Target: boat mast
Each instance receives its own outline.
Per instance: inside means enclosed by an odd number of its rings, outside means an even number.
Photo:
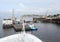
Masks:
[[[14,13],[14,9],[12,9],[12,19],[14,22],[15,18]]]

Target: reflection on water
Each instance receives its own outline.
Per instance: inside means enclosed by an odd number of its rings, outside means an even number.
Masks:
[[[60,26],[55,24],[49,23],[34,23],[35,25],[38,29],[38,31],[32,31],[31,33],[33,34],[45,42],[59,42],[60,40]],[[2,22],[0,22],[0,38],[7,36],[12,35],[16,33],[18,33],[14,31],[13,28],[9,29],[3,29],[2,26]]]

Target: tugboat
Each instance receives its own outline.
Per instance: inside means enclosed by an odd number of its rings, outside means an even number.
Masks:
[[[6,37],[0,39],[0,42],[42,42],[42,40],[41,40],[35,36],[31,34],[25,32],[25,25],[23,21],[23,25],[22,32],[17,34],[16,34]]]

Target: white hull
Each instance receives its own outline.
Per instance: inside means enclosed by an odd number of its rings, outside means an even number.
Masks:
[[[40,39],[31,34],[26,33],[22,33],[20,34],[16,34],[6,37],[0,39],[0,42],[42,42]]]
[[[5,19],[1,22],[4,22],[1,24],[6,25],[12,25],[13,23],[14,22],[10,19]]]

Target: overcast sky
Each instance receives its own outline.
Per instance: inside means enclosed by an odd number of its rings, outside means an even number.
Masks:
[[[35,13],[35,14],[38,13],[39,14],[41,13],[42,14],[42,13],[46,13],[47,12],[51,14],[51,13],[60,13],[60,0],[0,0],[0,12],[8,12],[8,11],[11,11],[14,8],[15,12],[20,12],[20,13]],[[52,12],[50,13],[50,12]]]

